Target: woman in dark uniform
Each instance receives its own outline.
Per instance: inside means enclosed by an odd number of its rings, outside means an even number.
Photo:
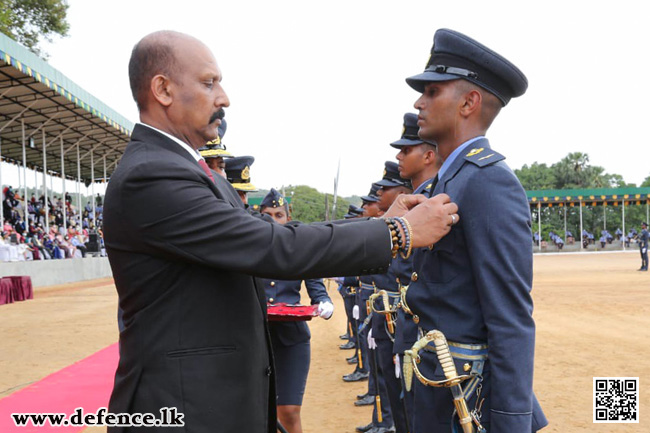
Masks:
[[[272,321],[268,324],[275,361],[276,373],[277,409],[279,422],[290,433],[302,433],[300,413],[310,362],[310,341],[311,335],[307,324],[303,321],[292,321],[286,322]],[[302,280],[289,281],[268,279],[259,279],[265,290],[268,304],[280,303],[299,304]],[[319,304],[318,312],[321,318],[329,319],[333,312],[333,305],[321,278],[304,280],[312,305]],[[278,224],[286,224],[290,219],[287,204],[283,196],[272,188],[261,204],[261,213],[270,215]]]

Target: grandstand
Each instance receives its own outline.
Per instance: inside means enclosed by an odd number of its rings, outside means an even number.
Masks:
[[[101,196],[94,191],[95,184],[107,182],[119,161],[129,139],[133,124],[70,80],[63,74],[5,35],[0,34],[0,161],[0,184],[3,204],[0,208],[3,235],[0,239],[0,260],[10,254],[10,260],[25,258],[30,259],[76,257],[101,252]],[[27,190],[27,168],[42,174],[42,191]],[[5,185],[2,176],[3,169],[9,168],[12,163],[19,172],[20,185]],[[90,200],[82,201],[82,185],[91,186]],[[0,265],[2,276],[11,271],[5,263]],[[75,191],[66,191],[67,182],[73,182]],[[54,192],[60,186],[59,193]]]
[[[641,222],[650,220],[650,187],[627,187],[621,188],[549,190],[526,191],[533,218],[533,241],[539,251],[559,251],[564,249],[571,250],[581,250],[626,249],[631,247],[637,236],[635,226],[639,226]],[[554,220],[547,229],[548,235],[543,235],[543,219]],[[608,224],[616,228],[613,236],[608,229]],[[586,227],[585,220],[588,216],[592,226]],[[576,239],[573,233],[579,233],[580,237]],[[554,208],[560,212],[553,213]],[[558,215],[562,220],[558,222]],[[602,225],[602,229],[595,224]]]

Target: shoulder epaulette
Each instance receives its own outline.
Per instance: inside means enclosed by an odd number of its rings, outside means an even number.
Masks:
[[[492,149],[480,147],[481,148],[472,148],[464,155],[464,159],[480,167],[484,167],[505,159],[505,157]]]

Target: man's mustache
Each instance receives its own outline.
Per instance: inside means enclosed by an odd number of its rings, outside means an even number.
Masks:
[[[216,120],[220,120],[224,118],[225,114],[225,112],[223,108],[220,109],[212,115],[209,121],[210,124],[216,121]]]

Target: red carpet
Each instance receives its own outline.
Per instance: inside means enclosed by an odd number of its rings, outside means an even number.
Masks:
[[[115,343],[76,363],[56,372],[33,384],[0,400],[0,433],[26,433],[30,432],[47,433],[53,432],[62,433],[80,432],[87,426],[68,426],[52,427],[48,421],[44,426],[35,427],[30,420],[27,426],[17,427],[11,415],[13,413],[64,413],[68,417],[74,414],[76,408],[82,407],[84,413],[95,413],[101,407],[107,407],[118,361],[118,345]]]

